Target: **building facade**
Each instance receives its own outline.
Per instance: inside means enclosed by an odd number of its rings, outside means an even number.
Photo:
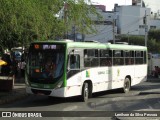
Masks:
[[[97,32],[89,34],[85,34],[84,39],[84,41],[92,41],[90,40],[98,41],[104,43],[109,42],[107,41],[112,40],[114,39],[114,35],[117,34],[117,26],[115,24],[115,15],[113,11],[105,11],[104,7],[101,7],[104,5],[95,5],[97,12],[103,17],[100,19],[95,16],[91,15],[90,15],[95,24],[92,26],[95,30]]]
[[[114,40],[117,38],[114,36],[119,35],[140,35],[144,36],[150,29],[159,29],[160,27],[160,20],[156,18],[152,17],[152,15],[151,8],[147,8],[142,0],[133,0],[132,3],[132,5],[119,6],[118,4],[115,4],[113,11],[105,11],[105,6],[103,5],[95,5],[97,11],[102,17],[102,19],[101,19],[96,16],[91,14],[89,15],[92,20],[94,23],[92,26],[92,28],[96,31],[89,34],[83,34],[79,32],[74,33],[73,31],[69,32],[68,33],[68,38],[71,39],[75,38],[75,41],[92,41],[90,40],[98,41],[104,43],[108,42],[110,40]],[[64,15],[63,11],[62,11],[60,15],[59,15],[62,20]],[[71,29],[74,30],[75,28]]]
[[[116,21],[117,25],[117,33],[119,34],[123,34],[140,35],[145,35],[145,29],[149,30],[150,22],[150,8],[147,8],[135,5],[125,6],[120,6],[116,5],[115,8],[115,10],[117,17]],[[147,25],[148,27],[145,26]]]

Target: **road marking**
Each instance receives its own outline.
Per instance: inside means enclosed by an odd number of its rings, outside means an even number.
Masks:
[[[71,106],[64,108],[63,111],[72,111],[78,108],[78,106]]]

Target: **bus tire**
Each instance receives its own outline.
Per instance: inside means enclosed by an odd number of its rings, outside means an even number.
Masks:
[[[89,85],[86,81],[83,85],[82,90],[82,94],[81,99],[83,102],[87,102],[89,98],[90,90],[89,89]]]
[[[124,81],[123,90],[124,93],[128,93],[130,91],[131,85],[131,84],[130,80],[127,76]]]

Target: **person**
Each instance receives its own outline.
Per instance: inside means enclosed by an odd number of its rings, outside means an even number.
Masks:
[[[19,65],[18,65],[20,69],[22,79],[23,77],[24,79],[25,73],[25,66],[26,64],[24,59],[21,59],[21,62],[19,62]]]
[[[71,62],[70,67],[71,69],[75,69],[76,67],[76,63]]]
[[[155,68],[153,72],[154,77],[156,77],[157,79],[158,75],[158,71],[159,67],[157,66],[155,66]]]
[[[45,63],[45,68],[43,76],[44,78],[48,78],[49,77],[54,78],[54,74],[56,65],[54,64],[53,63],[51,59],[48,59],[46,65]]]
[[[18,75],[18,64],[16,60],[15,61],[15,57],[13,57],[12,60],[12,65],[13,73],[15,76],[16,78]]]

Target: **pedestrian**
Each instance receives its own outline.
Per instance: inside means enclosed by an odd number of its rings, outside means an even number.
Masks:
[[[21,62],[19,62],[19,65],[18,65],[20,69],[22,79],[23,77],[24,79],[25,73],[25,66],[26,64],[24,59],[21,59]]]

